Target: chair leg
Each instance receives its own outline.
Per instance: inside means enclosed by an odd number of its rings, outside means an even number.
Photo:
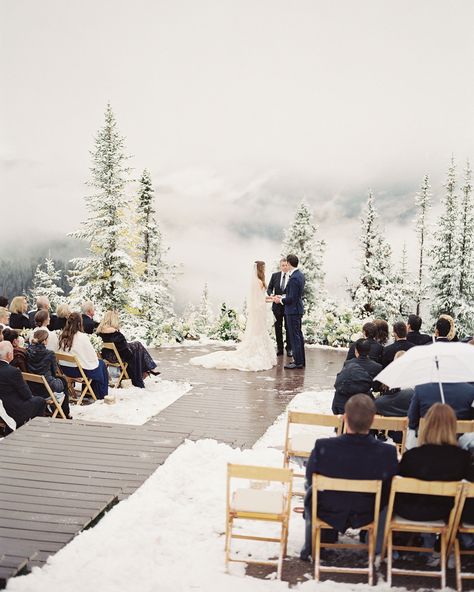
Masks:
[[[455,562],[456,578],[457,592],[462,592],[462,568],[461,559],[460,544],[458,539],[456,538],[454,542],[454,552]]]
[[[390,588],[392,585],[392,571],[393,549],[393,541],[392,539],[393,535],[393,531],[390,529],[388,533],[388,537],[387,562],[387,584]]]
[[[288,533],[289,528],[288,527],[288,523],[289,522],[285,521],[284,526],[284,530],[282,534],[284,538],[283,539],[284,543],[283,552],[283,556],[286,557],[287,553]]]
[[[447,548],[446,540],[447,536],[445,532],[441,532],[441,547],[440,551],[441,567],[441,588],[445,589],[446,585],[446,566],[447,560],[446,556]]]
[[[314,576],[316,581],[320,581],[320,561],[321,539],[321,529],[317,527],[315,534],[316,538],[315,543],[314,561],[315,565],[315,569]]]
[[[228,518],[226,522],[225,546],[225,564],[226,572],[228,569],[229,560],[230,552],[230,548],[231,536],[230,538],[232,527],[232,519]]]
[[[374,537],[374,533],[372,528],[368,532],[368,567],[369,571],[368,576],[368,583],[371,587],[374,583],[374,552],[375,548]]]

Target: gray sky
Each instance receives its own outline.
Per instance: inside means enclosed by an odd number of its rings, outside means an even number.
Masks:
[[[110,100],[138,176],[144,167],[150,168],[157,190],[159,216],[172,259],[184,265],[177,287],[178,299],[198,297],[207,278],[212,298],[240,305],[246,291],[249,265],[255,259],[277,260],[283,229],[291,220],[296,204],[304,195],[312,206],[328,247],[326,262],[329,288],[341,292],[345,277],[355,275],[359,211],[370,186],[374,191],[388,235],[398,255],[402,240],[415,245],[411,227],[413,195],[427,171],[431,176],[436,200],[452,152],[462,167],[467,156],[474,158],[473,1],[425,0],[325,0],[76,0],[0,0],[0,184],[14,233],[21,226],[28,238],[33,231],[58,237],[75,228],[85,214],[83,202],[93,136],[102,123],[105,104]],[[38,222],[43,207],[50,224]],[[8,225],[3,225],[2,241],[8,240]],[[17,201],[23,215],[14,214]]]

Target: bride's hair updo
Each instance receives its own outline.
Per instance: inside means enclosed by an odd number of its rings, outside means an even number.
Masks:
[[[265,280],[265,262],[263,261],[255,261],[256,267],[257,276],[261,281],[266,289],[267,286]]]

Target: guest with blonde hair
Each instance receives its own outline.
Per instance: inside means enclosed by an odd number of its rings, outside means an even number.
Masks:
[[[67,319],[71,313],[71,309],[67,303],[60,303],[57,308],[57,317],[55,323],[54,329],[61,330],[64,328]]]
[[[31,328],[31,324],[27,312],[28,307],[27,300],[25,296],[15,296],[12,300],[9,307],[10,315],[10,328],[16,329]]]
[[[1,329],[9,327],[10,311],[5,307],[0,307],[0,327]]]
[[[136,341],[132,342],[128,342],[123,334],[120,330],[120,324],[119,317],[116,311],[108,310],[97,328],[97,333],[105,343],[114,343],[122,360],[128,364],[127,370],[133,385],[144,389],[144,378],[150,374],[156,375],[160,374],[156,369],[156,364],[142,343]],[[101,355],[114,362],[113,354],[110,350],[104,349]]]

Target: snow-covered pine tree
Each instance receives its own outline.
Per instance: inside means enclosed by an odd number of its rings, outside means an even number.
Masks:
[[[425,277],[428,230],[428,216],[431,205],[431,188],[429,180],[429,175],[425,174],[420,190],[416,193],[415,202],[417,209],[417,213],[415,221],[418,240],[419,251],[418,258],[418,265],[415,294],[416,306],[416,314],[419,315],[422,300],[426,298],[427,290]]]
[[[464,175],[464,183],[461,189],[462,195],[460,206],[460,226],[459,249],[459,300],[457,308],[456,321],[460,335],[472,335],[474,331],[474,262],[473,258],[474,240],[474,202],[472,194],[472,171],[469,160],[467,160]]]
[[[373,194],[369,191],[365,209],[361,218],[361,228],[360,243],[362,252],[360,277],[358,281],[349,291],[353,300],[356,317],[378,317],[388,320],[399,313],[399,298],[391,260],[391,248],[381,233],[378,223],[378,216],[375,208]]]
[[[397,296],[399,308],[398,312],[402,318],[406,318],[413,310],[413,304],[418,293],[417,289],[413,284],[412,278],[408,268],[408,259],[406,243],[404,241],[398,272],[396,275]]]
[[[318,227],[313,221],[313,215],[304,198],[298,206],[295,215],[294,220],[290,226],[285,232],[282,248],[282,258],[291,253],[296,255],[299,259],[299,267],[305,276],[305,287],[303,297],[306,315],[310,314],[315,305],[318,298],[324,294],[324,282],[323,259],[325,248],[325,242],[317,238]]]
[[[205,283],[201,297],[200,303],[196,315],[196,320],[195,324],[196,328],[200,335],[207,336],[210,332],[214,321],[214,317],[212,309],[209,302],[209,298],[208,287],[207,283]]]
[[[456,165],[453,156],[448,169],[446,182],[444,186],[446,190],[442,203],[443,208],[433,233],[433,244],[430,252],[431,256],[431,284],[432,304],[431,311],[434,318],[438,318],[443,313],[455,316],[459,298],[459,279],[460,275],[459,262],[459,208],[458,197],[455,192],[456,186]]]
[[[137,318],[129,321],[137,326],[135,330],[140,332],[139,336],[151,345],[159,345],[161,341],[161,336],[163,325],[171,322],[174,316],[173,305],[173,299],[169,287],[169,279],[174,273],[174,269],[165,262],[165,250],[162,243],[162,235],[156,219],[156,211],[154,207],[154,191],[150,173],[145,169],[140,179],[138,195],[136,233],[138,241],[136,252],[139,262],[139,278],[133,296],[133,309]]]
[[[73,270],[69,277],[72,287],[71,300],[91,299],[102,310],[113,309],[124,311],[130,302],[130,291],[135,280],[134,262],[129,253],[129,218],[130,199],[126,193],[130,170],[127,166],[127,157],[124,152],[124,139],[118,131],[115,117],[109,103],[106,109],[104,126],[100,129],[95,139],[94,149],[91,153],[92,159],[91,173],[92,179],[87,183],[95,192],[85,198],[88,214],[88,218],[77,231],[70,233],[73,237],[86,240],[88,244],[89,256],[73,260]]]
[[[54,262],[52,258],[48,257],[44,259],[44,270],[42,263],[37,266],[33,280],[31,295],[34,301],[40,296],[44,296],[48,297],[53,313],[60,302],[64,294],[63,289],[58,285],[61,280],[61,270],[56,270]]]

